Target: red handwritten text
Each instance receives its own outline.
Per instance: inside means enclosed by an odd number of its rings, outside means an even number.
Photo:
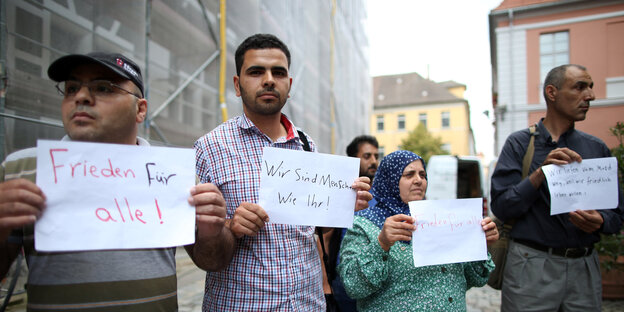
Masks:
[[[55,185],[61,176],[69,176],[71,179],[79,176],[98,178],[136,178],[135,172],[131,169],[122,169],[113,165],[110,158],[107,159],[108,164],[103,167],[97,165],[91,164],[86,160],[75,162],[70,162],[64,163],[58,161],[57,154],[61,152],[68,152],[68,149],[62,148],[64,149],[50,149],[49,151],[54,177]]]
[[[159,219],[161,220],[160,223],[161,224],[163,224],[162,218],[162,214],[159,206],[158,203],[157,199],[155,199],[155,203],[158,214]]]
[[[453,231],[458,228],[462,227],[466,225],[474,225],[479,224],[480,226],[481,219],[475,216],[470,217],[470,219],[462,220],[456,220],[456,216],[454,214],[450,214],[446,217],[438,219],[437,214],[433,214],[433,220],[419,221],[418,215],[413,217],[417,218],[416,225],[416,231],[426,230],[430,228],[439,227],[450,227],[451,231]]]
[[[125,223],[126,219],[124,216],[124,212],[118,203],[117,199],[114,199],[118,214],[117,215],[114,211],[112,212],[105,208],[98,208],[94,211],[97,218],[104,222],[118,222],[118,220],[112,215],[116,215],[120,218],[121,222]],[[134,222],[135,219],[144,224],[147,223],[142,219],[143,213],[141,210],[137,209],[134,210],[134,216],[129,204],[127,198],[124,198],[127,210],[127,214],[129,217],[129,222]]]

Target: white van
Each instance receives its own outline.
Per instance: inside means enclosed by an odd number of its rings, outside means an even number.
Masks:
[[[488,210],[487,199],[488,193],[480,159],[475,156],[434,155],[430,157],[426,168],[428,179],[428,186],[425,198],[430,200],[441,199],[475,198],[483,198],[483,217],[488,216]]]

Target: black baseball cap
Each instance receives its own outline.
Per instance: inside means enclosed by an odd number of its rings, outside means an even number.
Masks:
[[[144,89],[140,67],[134,62],[125,56],[117,53],[93,52],[86,54],[75,54],[64,56],[54,61],[48,68],[48,77],[54,81],[59,82],[67,80],[71,71],[76,67],[83,64],[96,63],[104,66],[112,70],[120,76],[133,82],[141,90],[141,96],[144,96]]]

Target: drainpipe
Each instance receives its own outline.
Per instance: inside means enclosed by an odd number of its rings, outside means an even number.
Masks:
[[[149,77],[149,59],[150,61],[149,52],[149,43],[151,35],[151,14],[152,0],[146,0],[145,17],[145,48],[144,46],[145,54],[144,82],[144,97],[148,102],[146,114],[146,119],[144,125],[145,135],[146,139],[150,139],[150,131],[151,121],[149,113],[149,92],[150,88]]]
[[[510,93],[509,110],[510,118],[510,129],[511,127],[510,133],[515,130],[515,123],[514,118],[516,107],[514,92],[514,75],[513,64],[514,66],[513,53],[513,10],[511,7],[508,11],[509,25],[509,50],[510,82]]]
[[[5,108],[5,99],[8,79],[7,75],[6,60],[6,35],[7,31],[6,22],[6,1],[0,1],[0,114],[4,114]],[[5,126],[4,117],[0,117],[0,160],[4,159],[6,155],[5,148],[6,141],[5,134]]]
[[[227,49],[226,26],[226,0],[220,0],[220,61],[219,84],[219,100],[222,117],[222,122],[226,122],[228,118],[227,113],[227,109],[225,97],[225,84],[226,78],[227,56]]]
[[[335,92],[334,88],[335,74],[335,66],[334,62],[335,52],[335,30],[334,23],[335,25],[336,5],[336,0],[332,0],[332,5],[330,27],[330,93],[330,153],[335,155],[335,147],[336,143],[335,134],[336,130],[335,111]]]

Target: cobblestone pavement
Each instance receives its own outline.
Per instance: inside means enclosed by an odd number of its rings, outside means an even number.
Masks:
[[[178,294],[179,312],[201,312],[201,308],[204,290],[205,272],[196,267],[183,248],[178,248],[176,255],[178,282]],[[500,311],[500,291],[493,289],[487,285],[480,288],[473,288],[468,291],[466,296],[467,306],[467,312],[495,312]],[[624,300],[603,300],[603,312],[624,312]],[[23,294],[16,296],[14,303],[8,307],[6,311],[21,312],[26,311],[24,303],[25,299]]]
[[[469,290],[466,295],[467,308],[467,312],[491,312],[500,311],[500,291],[494,289],[486,285],[486,286],[479,288],[473,288]]]
[[[488,285],[478,288],[473,288],[468,291],[466,295],[467,307],[467,312],[496,312],[500,311],[501,292],[490,287]],[[624,300],[603,300],[602,312],[624,312]]]
[[[178,266],[179,308],[181,312],[200,312],[204,287],[205,272],[197,268],[188,257],[186,253],[183,249],[178,249],[176,254]],[[499,290],[496,290],[486,285],[480,288],[473,288],[468,291],[466,296],[467,306],[467,312],[496,312],[500,311],[500,304],[501,294]],[[624,300],[605,300],[603,303],[603,312],[624,312]]]

